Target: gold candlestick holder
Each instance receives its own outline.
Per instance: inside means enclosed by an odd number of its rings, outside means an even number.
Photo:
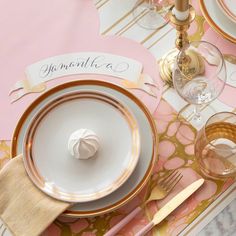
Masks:
[[[172,74],[172,72],[176,58],[179,52],[185,45],[189,43],[187,30],[189,29],[191,23],[195,18],[195,12],[194,8],[190,5],[189,14],[189,16],[186,20],[182,21],[178,20],[172,13],[172,8],[173,10],[174,6],[171,7],[167,17],[171,20],[170,21],[175,27],[177,31],[177,37],[175,42],[176,48],[173,49],[164,55],[159,62],[160,68],[160,75],[163,81],[169,85],[169,86],[173,87]]]

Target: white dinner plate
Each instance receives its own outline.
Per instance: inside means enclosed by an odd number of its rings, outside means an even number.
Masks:
[[[24,141],[24,162],[26,170],[31,179],[37,187],[47,194],[57,199],[69,202],[86,202],[99,199],[111,193],[121,186],[129,177],[133,171],[138,161],[140,150],[140,139],[139,135],[138,124],[132,112],[117,99],[107,94],[95,91],[78,91],[64,94],[49,102],[40,110],[36,114],[29,124]],[[96,155],[86,160],[79,160],[70,155],[68,148],[68,141],[71,134],[80,129],[88,129],[93,131],[98,136],[100,145]]]
[[[219,6],[228,18],[235,22],[236,24],[236,0],[217,0]]]
[[[112,193],[104,197],[94,201],[75,204],[63,214],[66,216],[79,217],[85,217],[94,216],[112,211],[120,207],[129,201],[138,194],[145,185],[151,175],[153,167],[157,159],[158,139],[156,128],[152,116],[143,103],[132,94],[126,90],[116,85],[103,81],[89,80],[87,75],[83,80],[69,82],[58,86],[48,91],[42,95],[31,104],[24,113],[18,123],[14,132],[11,152],[13,157],[23,152],[23,143],[27,128],[35,114],[50,101],[69,92],[89,91],[97,91],[108,94],[125,104],[134,115],[138,123],[140,136],[140,157],[137,165],[130,177],[122,186]]]
[[[234,22],[232,21],[225,15],[216,2],[218,0],[199,0],[200,5],[203,15],[204,16],[211,27],[222,36],[227,39],[235,43],[236,43],[236,26]]]

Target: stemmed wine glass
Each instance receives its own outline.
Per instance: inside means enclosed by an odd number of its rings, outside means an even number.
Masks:
[[[139,0],[133,9],[133,16],[135,20],[135,22],[145,29],[149,29],[151,30],[158,29],[162,27],[168,23],[168,20],[165,19],[166,14],[167,14],[171,5],[171,3],[170,5],[171,0]]]
[[[212,44],[208,42],[202,41],[195,41],[185,46],[179,53],[176,59],[175,65],[173,71],[173,83],[176,90],[181,97],[190,104],[194,105],[193,116],[191,123],[197,128],[202,127],[205,121],[201,115],[200,110],[200,105],[207,105],[218,97],[221,93],[225,85],[226,79],[226,69],[224,60],[222,54],[217,47]]]

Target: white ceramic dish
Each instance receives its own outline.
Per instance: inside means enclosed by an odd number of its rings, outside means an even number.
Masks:
[[[217,2],[219,6],[227,17],[231,20],[235,22],[236,24],[236,1],[234,0],[217,0]]]
[[[126,90],[113,84],[101,81],[88,80],[89,77],[84,77],[85,80],[70,82],[56,87],[45,93],[33,102],[25,112],[19,121],[14,133],[12,145],[12,157],[23,152],[23,142],[27,128],[35,114],[50,101],[55,98],[69,92],[91,90],[98,91],[109,94],[118,99],[130,109],[136,118],[138,123],[141,141],[140,146],[141,150],[138,164],[128,180],[119,188],[115,191],[107,196],[94,201],[76,204],[64,213],[65,216],[78,217],[87,217],[107,213],[120,207],[129,201],[138,194],[145,185],[151,175],[153,166],[157,159],[158,139],[155,124],[150,113],[140,100]]]
[[[199,0],[200,6],[203,14],[210,26],[222,36],[227,39],[235,43],[236,43],[236,27],[235,23],[228,18],[223,12],[218,5],[216,1],[217,0]]]
[[[34,117],[29,125],[24,141],[24,162],[26,170],[31,179],[37,187],[47,194],[57,199],[69,202],[86,202],[99,199],[111,193],[121,186],[129,177],[133,171],[138,161],[140,150],[140,139],[137,121],[131,111],[115,98],[103,93],[95,91],[77,91],[60,96],[46,104]],[[95,156],[87,160],[79,160],[72,157],[68,150],[68,141],[71,133],[79,129],[88,129],[93,131],[98,135],[100,142],[100,147]]]

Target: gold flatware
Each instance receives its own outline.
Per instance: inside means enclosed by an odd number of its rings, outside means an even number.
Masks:
[[[130,213],[117,224],[108,231],[104,236],[114,236],[128,223],[142,210],[145,205],[151,201],[164,199],[168,194],[176,185],[181,179],[183,177],[182,174],[175,170],[175,171],[170,172],[169,174],[159,181],[157,185],[153,188],[148,199],[146,200],[142,206],[137,207]]]
[[[199,179],[191,184],[179,193],[161,208],[154,216],[151,222],[148,224],[142,229],[137,233],[136,232],[135,236],[143,236],[149,231],[156,225],[158,224],[164,219],[180,205],[191,195],[204,183],[204,179]]]
[[[144,205],[145,205],[151,201],[156,200],[160,200],[166,197],[168,194],[176,185],[182,178],[184,176],[176,170],[171,172],[167,175],[167,176],[158,182],[152,190],[149,197],[145,202]]]

